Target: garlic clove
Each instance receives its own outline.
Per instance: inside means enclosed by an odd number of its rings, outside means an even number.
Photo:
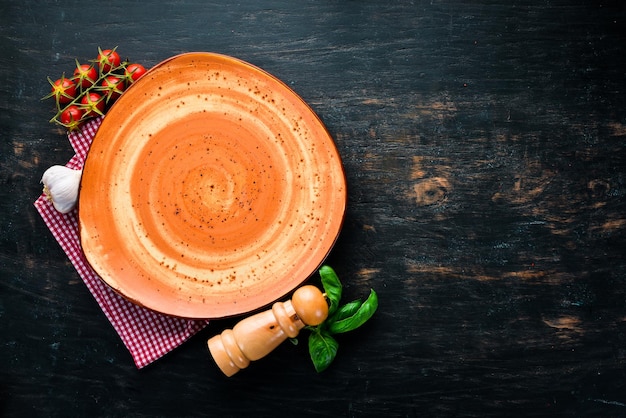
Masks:
[[[43,191],[46,196],[52,203],[56,210],[64,214],[70,212],[77,204],[80,181],[82,174],[82,170],[76,170],[60,165],[54,165],[46,170],[43,175],[41,181],[44,185]]]

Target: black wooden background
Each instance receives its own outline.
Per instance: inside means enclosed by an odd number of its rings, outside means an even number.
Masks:
[[[626,11],[622,1],[472,1],[290,0],[215,2],[195,0],[90,2],[65,0],[0,2],[0,416],[36,417],[344,416],[348,417],[421,416],[626,416]],[[374,287],[380,298],[379,312],[363,329],[338,337],[341,347],[335,363],[322,375],[314,372],[304,343],[283,346],[229,380],[219,374],[206,349],[206,340],[233,322],[213,321],[203,332],[146,369],[137,370],[123,345],[34,209],[42,172],[52,164],[63,164],[74,154],[62,131],[49,124],[51,102],[39,101],[48,91],[46,77],[72,71],[75,59],[93,59],[99,48],[118,47],[122,55],[149,66],[184,51],[210,51],[232,55],[258,65],[285,81],[313,107],[333,134],[344,162],[349,188],[349,204],[344,230],[328,261],[343,279],[346,300],[364,296]]]

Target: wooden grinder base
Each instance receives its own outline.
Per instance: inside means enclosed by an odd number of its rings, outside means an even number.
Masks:
[[[292,300],[274,303],[271,309],[244,319],[235,325],[232,330],[228,329],[208,340],[208,348],[214,360],[223,373],[230,377],[242,369],[248,367],[251,361],[257,360],[267,355],[280,344],[288,338],[295,338],[301,329],[308,325],[317,325],[325,320],[328,313],[326,301],[321,291],[313,286],[304,286],[294,293]],[[306,293],[313,296],[306,298],[299,297]]]

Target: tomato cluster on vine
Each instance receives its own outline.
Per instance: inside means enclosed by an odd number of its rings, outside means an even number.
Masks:
[[[106,111],[123,93],[128,87],[146,73],[146,68],[140,64],[122,60],[115,48],[103,50],[99,48],[96,59],[87,64],[76,61],[76,66],[71,77],[63,76],[55,81],[48,77],[51,88],[51,92],[43,99],[54,98],[56,106],[56,115],[49,121],[63,126],[71,131],[79,128],[83,123],[92,118],[104,115]]]

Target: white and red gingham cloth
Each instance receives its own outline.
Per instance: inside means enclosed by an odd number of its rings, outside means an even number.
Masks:
[[[137,367],[141,369],[180,345],[208,324],[208,320],[187,320],[160,314],[134,304],[123,298],[102,281],[86,260],[80,244],[77,213],[76,209],[67,214],[57,212],[43,193],[34,203],[34,205],[53,235],[69,258],[75,268],[130,352]],[[94,136],[103,119],[97,118],[86,123],[80,131],[69,132],[68,138],[76,153],[65,166],[74,169],[82,169],[88,151]]]

